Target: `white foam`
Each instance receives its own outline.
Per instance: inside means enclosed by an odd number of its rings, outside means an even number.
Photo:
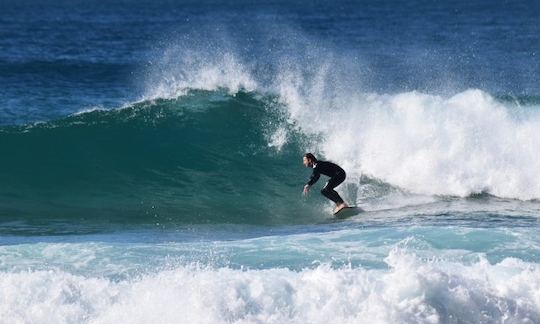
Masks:
[[[427,323],[450,322],[509,322],[532,323],[540,321],[540,270],[533,264],[510,258],[493,265],[484,260],[471,265],[423,260],[400,249],[393,249],[386,259],[389,270],[367,270],[360,268],[333,269],[325,265],[297,272],[284,269],[254,270],[236,270],[228,268],[200,268],[194,265],[181,267],[118,282],[102,278],[90,278],[59,271],[3,272],[0,278],[0,318],[7,323],[179,323],[318,323]]]
[[[287,131],[285,127],[280,127],[272,133],[269,137],[268,142],[268,146],[275,148],[279,152],[282,148],[287,142]]]
[[[290,116],[301,129],[309,133],[322,133],[324,139],[317,148],[328,158],[343,164],[348,173],[357,177],[363,173],[417,194],[463,196],[486,191],[501,197],[524,199],[540,198],[540,160],[535,157],[540,149],[540,121],[534,118],[524,119],[513,118],[506,107],[481,90],[472,89],[449,97],[414,92],[402,93],[394,95],[356,94],[314,102],[300,94],[289,85],[280,95],[288,107]]]

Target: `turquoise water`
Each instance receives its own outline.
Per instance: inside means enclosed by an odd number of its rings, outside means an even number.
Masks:
[[[7,1],[0,12],[0,235],[0,323],[14,323],[533,323],[540,322],[540,203],[540,105],[537,2],[511,4],[495,2],[454,3],[410,2],[292,2],[252,3],[141,1],[112,3],[54,1],[46,4]],[[332,205],[318,193],[325,180],[321,179],[306,198],[301,191],[310,174],[300,160],[305,151],[338,163],[347,171],[347,179],[337,190],[349,204],[360,206],[365,212],[342,221],[332,218]]]

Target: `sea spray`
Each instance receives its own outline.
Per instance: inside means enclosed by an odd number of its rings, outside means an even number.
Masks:
[[[166,98],[174,97],[190,89],[225,90],[233,94],[243,89],[261,100],[260,104],[274,111],[280,111],[283,117],[277,117],[281,124],[267,136],[268,145],[279,151],[289,139],[288,134],[291,128],[305,135],[300,150],[315,152],[342,165],[348,172],[350,183],[358,184],[362,175],[381,180],[411,193],[425,195],[441,195],[465,197],[473,194],[486,193],[505,198],[528,200],[540,197],[539,178],[540,164],[534,156],[539,147],[540,120],[531,112],[534,106],[516,106],[515,102],[495,99],[492,94],[476,89],[438,94],[415,91],[384,93],[364,91],[362,63],[348,54],[339,55],[305,37],[296,37],[292,32],[276,40],[279,45],[288,37],[296,39],[296,51],[276,51],[260,58],[269,67],[263,68],[237,50],[234,43],[205,43],[197,46],[195,53],[172,46],[170,52],[160,62],[167,70],[148,85],[149,93]],[[183,60],[191,60],[199,57],[194,65],[186,64]],[[214,62],[220,62],[219,70]]]

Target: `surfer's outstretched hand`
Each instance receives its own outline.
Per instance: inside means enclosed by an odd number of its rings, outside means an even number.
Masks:
[[[306,197],[308,195],[310,188],[310,186],[309,185],[305,185],[304,188],[303,193]]]

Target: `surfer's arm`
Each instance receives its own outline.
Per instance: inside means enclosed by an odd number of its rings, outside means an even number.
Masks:
[[[318,181],[319,177],[320,177],[320,173],[314,169],[314,170],[307,184],[305,184],[303,192],[305,196],[306,195],[307,195],[311,186]]]
[[[320,173],[315,169],[314,169],[312,174],[309,180],[306,185],[307,186],[311,186],[317,182],[320,176]]]

